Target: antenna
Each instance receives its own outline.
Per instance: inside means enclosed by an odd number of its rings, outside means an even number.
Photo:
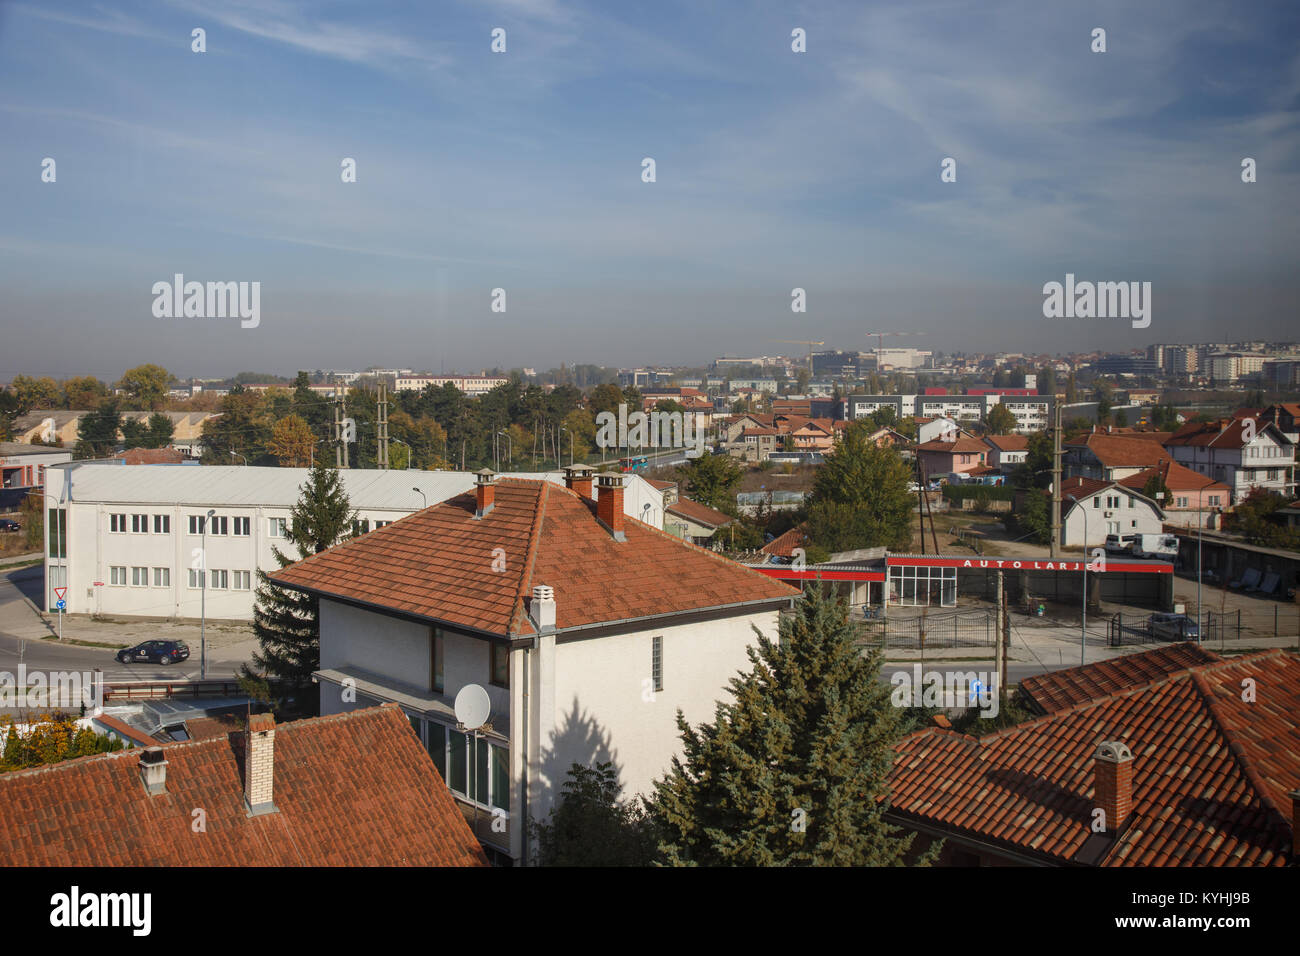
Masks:
[[[482,686],[475,684],[467,684],[457,693],[454,704],[456,719],[468,730],[477,730],[485,724],[490,714],[491,704],[488,693]]]

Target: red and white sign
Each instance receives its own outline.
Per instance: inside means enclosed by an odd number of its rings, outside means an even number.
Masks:
[[[100,581],[96,581],[92,583],[94,587],[97,587],[104,586],[104,582]]]
[[[66,596],[67,587],[57,587],[54,589],[57,600],[64,600]]]

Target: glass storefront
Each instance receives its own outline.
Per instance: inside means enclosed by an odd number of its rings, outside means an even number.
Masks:
[[[888,590],[889,602],[894,605],[909,606],[932,606],[955,607],[957,594],[956,567],[944,567],[908,566],[889,566]]]

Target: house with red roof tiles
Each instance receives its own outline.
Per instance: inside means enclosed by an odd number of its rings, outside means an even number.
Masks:
[[[919,443],[915,447],[915,453],[925,475],[935,478],[955,473],[966,473],[986,465],[989,447],[978,439],[962,435],[948,441],[938,439]]]
[[[1159,441],[1134,433],[1117,434],[1095,431],[1067,438],[1063,443],[1063,467],[1067,475],[1111,481],[1119,481],[1147,468],[1154,467],[1161,459],[1170,457]]]
[[[981,440],[989,446],[988,465],[1005,473],[1011,473],[1017,466],[1026,463],[1028,451],[1028,436],[1020,434],[1009,434],[1005,435],[986,435]]]
[[[977,738],[934,727],[910,734],[897,745],[889,782],[888,821],[920,834],[918,849],[934,839],[945,840],[939,863],[951,865],[1218,866],[1289,866],[1300,857],[1300,655],[1275,649],[1225,660],[1185,647],[1162,649],[1056,673],[1030,690],[1045,715]]]
[[[731,524],[734,519],[729,515],[687,498],[681,498],[665,508],[664,528],[667,532],[673,533],[700,546],[707,547],[713,540],[717,532]]]
[[[1231,504],[1237,504],[1247,496],[1253,488],[1261,488],[1290,498],[1295,496],[1295,446],[1275,423],[1262,418],[1248,417],[1186,424],[1173,433],[1164,443],[1165,454],[1189,469],[1232,488]]]
[[[1169,491],[1167,498],[1160,502],[1167,523],[1193,527],[1213,527],[1215,515],[1227,508],[1231,499],[1231,490],[1227,485],[1191,470],[1166,457],[1156,465],[1121,480],[1119,484],[1141,492],[1153,478],[1158,478]]]
[[[1133,488],[1117,482],[1079,477],[1062,478],[1061,499],[1061,544],[1067,547],[1076,546],[1094,547],[1103,545],[1108,535],[1125,535],[1158,534],[1162,532],[1165,513],[1157,503]]]
[[[775,639],[779,614],[799,595],[797,589],[624,515],[622,474],[601,474],[594,490],[592,469],[580,464],[565,471],[565,486],[478,472],[475,489],[270,574],[276,582],[317,596],[320,606],[320,700],[322,713],[332,714],[389,701],[401,705],[458,802],[473,811],[479,839],[516,862],[530,859],[524,821],[546,819],[573,763],[613,762],[627,797],[648,792],[682,750],[675,717],[679,709],[692,724],[711,719],[731,677],[750,666],[745,650],[755,642],[754,628]],[[458,725],[454,704],[458,691],[474,683],[486,689],[492,713],[477,733]]]
[[[187,742],[131,749],[0,774],[0,866],[143,866],[485,866],[489,862],[400,707],[390,705],[277,725],[270,714],[251,715],[246,727]]]

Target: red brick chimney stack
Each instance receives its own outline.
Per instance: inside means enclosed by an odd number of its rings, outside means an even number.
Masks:
[[[593,485],[593,478],[594,468],[584,464],[576,464],[565,469],[565,486],[588,501],[594,500]]]
[[[1094,804],[1105,812],[1105,825],[1109,834],[1117,833],[1132,812],[1133,757],[1128,745],[1118,741],[1108,741],[1100,744],[1094,758]]]
[[[621,474],[611,473],[603,473],[596,477],[599,494],[597,501],[597,518],[609,530],[616,541],[625,541],[624,522],[624,479]]]
[[[481,518],[491,511],[494,506],[495,488],[494,483],[496,476],[492,470],[485,467],[476,473],[475,485],[476,493],[476,518]]]

